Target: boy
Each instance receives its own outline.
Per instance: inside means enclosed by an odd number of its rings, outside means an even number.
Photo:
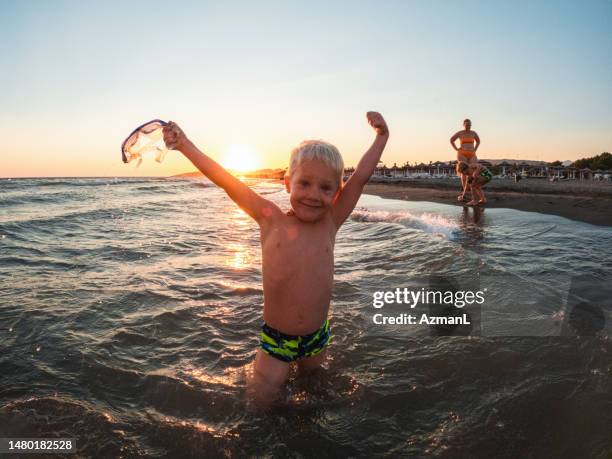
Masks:
[[[487,204],[482,187],[486,185],[492,178],[492,173],[485,167],[478,163],[469,164],[467,175],[468,173],[468,179],[467,181],[471,188],[472,194],[472,200],[466,204],[470,206]],[[465,169],[462,165],[461,169]],[[479,200],[475,201],[477,197]]]
[[[353,210],[385,147],[389,134],[385,120],[378,112],[367,112],[367,120],[376,132],[375,141],[363,156],[349,180],[343,186],[342,181],[344,167],[342,157],[334,146],[322,141],[304,141],[292,153],[288,170],[284,178],[285,187],[290,196],[291,211],[285,213],[278,206],[259,195],[195,147],[176,124],[171,122],[164,129],[164,139],[168,147],[181,151],[204,175],[227,192],[230,198],[259,224],[262,250],[262,268],[264,299],[264,324],[249,387],[261,401],[268,401],[277,393],[287,379],[291,363],[296,361],[301,370],[315,369],[324,362],[330,337],[328,314],[332,293],[334,265],[333,250],[337,231]]]

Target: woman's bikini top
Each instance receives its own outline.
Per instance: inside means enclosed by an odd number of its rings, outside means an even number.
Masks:
[[[474,150],[475,143],[476,139],[475,133],[471,132],[469,133],[462,133],[459,137],[461,148],[465,150]]]
[[[475,136],[472,134],[465,134],[465,137],[460,137],[460,142],[462,146],[465,144],[474,144],[476,140]]]

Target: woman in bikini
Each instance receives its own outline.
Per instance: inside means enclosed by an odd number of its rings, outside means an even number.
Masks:
[[[456,133],[449,139],[452,146],[457,152],[457,163],[464,162],[470,165],[478,163],[476,152],[480,144],[480,139],[477,133],[471,130],[471,120],[465,119],[463,123],[465,129]],[[467,175],[460,172],[462,191],[458,197],[458,201],[463,201],[467,185]],[[458,138],[460,142],[460,147],[456,146],[455,142]]]

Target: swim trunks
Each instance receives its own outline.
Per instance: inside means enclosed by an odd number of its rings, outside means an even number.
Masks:
[[[484,177],[485,181],[483,184],[483,185],[489,182],[492,178],[492,173],[486,168],[481,169],[479,176],[480,175],[483,179]]]
[[[314,356],[322,352],[331,340],[329,324],[328,318],[317,331],[307,335],[288,335],[276,330],[264,323],[260,337],[260,345],[264,352],[280,360],[287,362],[295,361],[301,358]]]

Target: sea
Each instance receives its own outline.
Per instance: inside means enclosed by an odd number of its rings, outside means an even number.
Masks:
[[[245,375],[251,370],[261,331],[263,300],[259,227],[218,188],[206,179],[158,178],[39,178],[0,180],[0,438],[73,438],[80,457],[276,457],[609,458],[612,453],[612,227],[595,226],[555,216],[501,208],[469,209],[452,203],[406,202],[364,195],[336,237],[334,289],[330,315],[333,338],[328,361],[320,371],[304,375],[293,370],[277,404],[263,409],[247,396]],[[248,185],[287,211],[288,195],[279,181],[253,180]]]

